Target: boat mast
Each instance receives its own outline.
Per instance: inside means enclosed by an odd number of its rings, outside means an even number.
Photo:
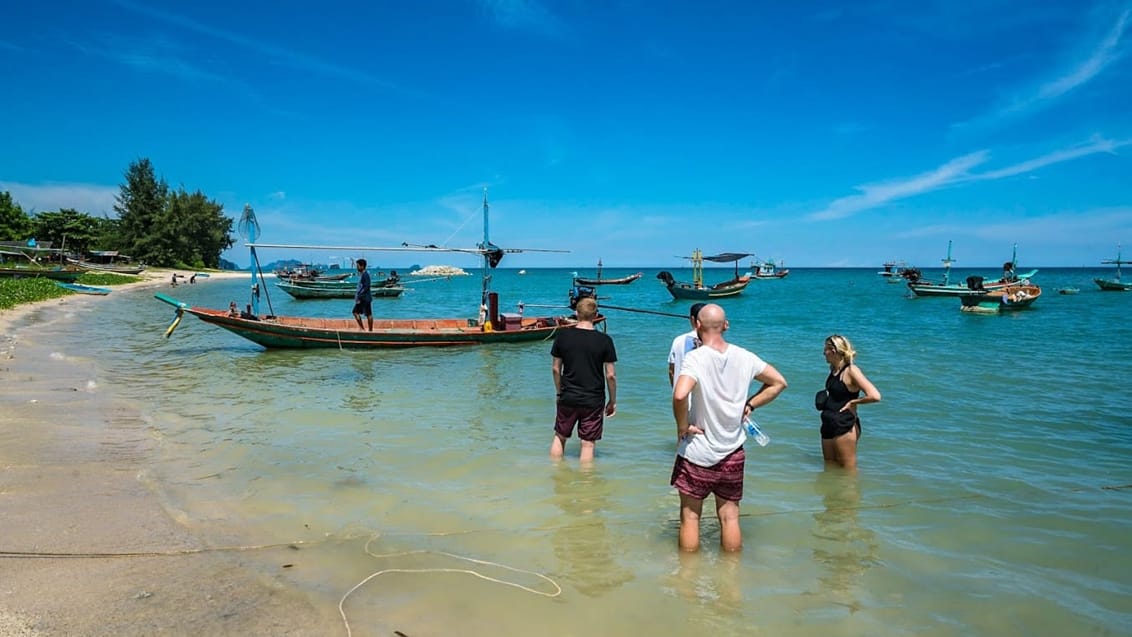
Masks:
[[[701,250],[697,248],[694,250],[692,259],[693,275],[693,283],[695,288],[699,289],[703,288],[703,277],[702,273],[703,263]]]
[[[483,241],[479,246],[483,252],[483,269],[481,287],[481,299],[480,312],[486,315],[488,304],[488,291],[490,278],[490,257],[489,253],[491,245],[489,239],[489,207],[487,195],[487,188],[485,187],[483,193]]]
[[[949,281],[950,271],[953,260],[951,256],[952,242],[953,241],[949,240],[947,254],[946,258],[942,260],[944,266],[943,285],[948,285]]]
[[[599,256],[599,260],[597,266],[597,274],[596,278],[600,281],[602,277],[602,266],[603,266],[601,258]]]

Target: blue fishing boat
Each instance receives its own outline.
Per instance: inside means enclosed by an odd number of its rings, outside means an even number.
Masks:
[[[108,288],[91,286],[71,282],[55,281],[56,285],[60,287],[76,293],[103,296],[108,295],[112,290]]]

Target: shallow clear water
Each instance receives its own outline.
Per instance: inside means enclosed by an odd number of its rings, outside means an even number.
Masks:
[[[619,401],[591,471],[578,468],[576,440],[561,464],[547,459],[554,409],[548,343],[417,351],[269,351],[188,316],[168,341],[161,336],[173,313],[146,290],[116,292],[63,316],[37,310],[18,328],[25,338],[60,354],[58,364],[144,416],[128,421],[160,440],[146,475],[174,515],[218,546],[323,540],[285,583],[333,605],[355,584],[381,569],[466,569],[551,594],[555,587],[533,574],[463,561],[457,555],[546,575],[563,588],[555,598],[456,572],[385,572],[351,594],[346,604],[354,634],[389,634],[392,627],[419,634],[680,635],[706,630],[723,635],[809,635],[824,629],[847,635],[1125,634],[1132,623],[1132,468],[1132,423],[1124,390],[1132,367],[1132,294],[1100,293],[1090,279],[1107,270],[1043,269],[1035,280],[1045,292],[1030,311],[1001,316],[965,315],[954,298],[906,298],[904,286],[887,284],[872,270],[795,270],[783,281],[755,281],[741,297],[722,301],[731,322],[728,339],[758,353],[785,374],[791,389],[758,414],[772,444],[749,449],[741,554],[720,555],[715,521],[704,522],[704,551],[689,557],[676,551],[677,497],[668,484],[674,439],[665,361],[672,336],[687,329],[686,319],[610,309],[608,328],[618,347]],[[823,470],[812,395],[824,382],[823,338],[834,332],[850,337],[859,353],[858,362],[884,395],[883,403],[863,407],[859,475]],[[375,299],[377,316],[475,316],[479,278],[418,283],[400,299]],[[497,271],[502,312],[523,300],[526,315],[561,313],[569,286],[569,270]],[[634,285],[601,287],[602,305],[686,315],[689,303],[672,301],[650,269]],[[246,302],[249,280],[216,280],[160,290],[194,305],[217,307]],[[350,300],[296,300],[272,290],[273,312],[349,316]],[[278,569],[248,553],[248,568]],[[728,270],[708,270],[708,282],[728,278]],[[1078,286],[1081,294],[1059,297],[1057,287]],[[606,269],[607,278],[636,271]]]

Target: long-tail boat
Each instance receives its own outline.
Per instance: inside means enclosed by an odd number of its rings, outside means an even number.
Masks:
[[[1094,283],[1103,291],[1132,291],[1132,282],[1123,282],[1121,278],[1121,265],[1132,265],[1132,260],[1121,260],[1121,247],[1118,243],[1118,250],[1116,259],[1102,260],[1102,264],[1108,264],[1116,266],[1115,278],[1103,278],[1099,277],[1094,279]]]
[[[630,284],[642,277],[643,273],[640,272],[623,277],[617,278],[602,278],[602,271],[603,265],[600,257],[597,266],[597,273],[596,278],[591,278],[574,276],[575,285],[589,286],[604,285],[625,285]]]
[[[573,315],[541,316],[524,316],[522,303],[518,304],[518,313],[500,313],[498,293],[490,290],[491,272],[506,254],[529,251],[546,252],[567,252],[563,250],[535,250],[498,247],[489,240],[489,208],[485,189],[483,204],[483,241],[473,248],[443,248],[434,246],[364,247],[258,244],[259,226],[251,206],[246,205],[238,227],[251,253],[252,271],[257,273],[258,281],[253,278],[251,301],[241,310],[234,301],[225,309],[194,307],[161,293],[155,294],[156,298],[176,308],[175,318],[166,331],[168,338],[186,313],[268,348],[320,348],[365,349],[483,345],[543,340],[552,337],[558,330],[575,328],[577,321]],[[314,250],[452,252],[478,255],[484,260],[478,316],[407,319],[374,319],[372,331],[361,329],[353,318],[338,319],[260,314],[260,296],[267,287],[256,252],[257,248],[280,248]],[[605,317],[599,315],[593,323],[604,324]]]
[[[901,274],[907,281],[907,286],[914,296],[942,296],[959,297],[969,295],[973,288],[969,287],[970,283],[966,284],[950,282],[951,265],[955,262],[951,255],[952,242],[948,241],[947,256],[941,260],[944,268],[942,282],[932,282],[923,280],[921,271],[917,268],[906,268]],[[977,276],[981,289],[993,290],[1028,282],[1031,278],[1037,274],[1038,270],[1034,269],[1021,274],[1016,274],[1017,255],[1017,248],[1016,243],[1013,248],[1012,260],[1004,263],[1002,278],[990,280]]]
[[[748,274],[739,275],[739,260],[751,255],[747,253],[726,253],[710,256],[704,256],[700,249],[695,249],[691,257],[681,257],[692,260],[693,282],[678,282],[669,271],[660,271],[656,277],[663,282],[669,292],[675,299],[704,300],[723,298],[738,295],[749,285],[752,277]],[[732,279],[712,285],[706,285],[703,280],[703,264],[704,260],[723,263],[735,262],[735,274]]]

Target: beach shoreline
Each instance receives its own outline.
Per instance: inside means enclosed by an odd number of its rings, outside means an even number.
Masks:
[[[173,518],[147,480],[145,468],[152,460],[158,445],[143,414],[130,405],[116,401],[112,389],[97,386],[89,357],[97,352],[57,352],[48,338],[40,342],[36,331],[73,312],[86,312],[107,297],[71,296],[18,306],[0,313],[0,405],[0,510],[4,511],[5,534],[0,550],[4,578],[0,581],[0,637],[37,637],[47,635],[251,634],[319,635],[334,631],[334,615],[329,608],[319,608],[281,580],[263,575],[262,565],[216,547]],[[141,281],[113,288],[157,288],[171,280],[174,270],[149,269]],[[250,273],[209,273],[210,278],[250,277]],[[291,551],[284,547],[266,550]]]

